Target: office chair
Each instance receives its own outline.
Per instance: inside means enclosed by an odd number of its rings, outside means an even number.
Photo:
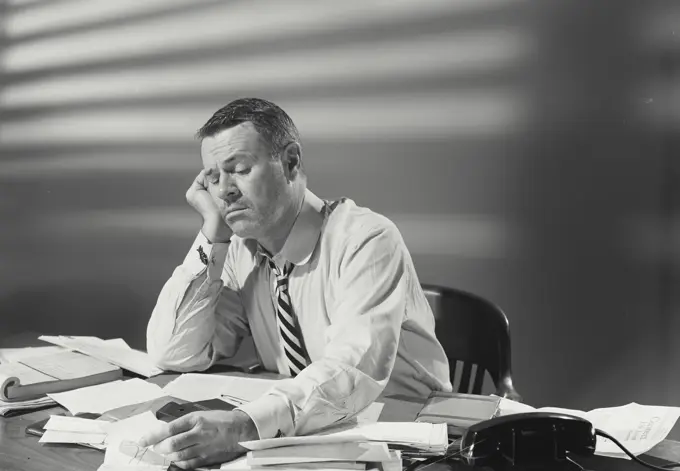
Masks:
[[[485,372],[488,371],[495,385],[497,395],[521,402],[521,397],[514,388],[512,380],[511,365],[511,350],[509,324],[504,312],[497,306],[480,296],[457,289],[427,284],[422,284],[425,295],[432,309],[435,319],[435,333],[443,347],[449,361],[451,382],[454,381],[457,363],[462,363],[461,377],[457,392],[464,393],[481,394]],[[475,373],[472,375],[473,365],[476,365]]]

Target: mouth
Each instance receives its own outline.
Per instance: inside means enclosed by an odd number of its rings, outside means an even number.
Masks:
[[[234,214],[237,214],[246,210],[248,208],[242,207],[237,207],[235,208],[231,208],[227,211],[226,216],[227,217],[228,217]]]

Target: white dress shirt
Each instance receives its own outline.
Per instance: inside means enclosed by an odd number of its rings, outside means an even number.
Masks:
[[[311,364],[295,377],[280,381],[268,394],[239,408],[252,417],[261,438],[306,434],[356,415],[382,394],[404,394],[425,397],[433,390],[451,391],[448,362],[442,347],[435,337],[433,314],[421,288],[410,255],[396,226],[388,219],[347,199],[326,203],[307,189],[301,210],[282,250],[272,258],[280,268],[288,261],[294,264],[289,280],[289,294]],[[233,236],[230,243],[211,244],[200,232],[186,258],[163,287],[147,328],[147,350],[159,367],[177,371],[207,370],[216,360],[234,355],[245,336],[252,335],[259,359],[265,369],[287,375],[289,371],[276,320],[275,276],[256,242]]]

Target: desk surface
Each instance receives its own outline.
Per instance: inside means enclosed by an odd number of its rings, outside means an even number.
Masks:
[[[38,437],[25,435],[26,426],[46,418],[50,415],[65,412],[62,407],[54,407],[12,417],[0,418],[0,470],[5,471],[94,471],[103,463],[104,454],[99,451],[75,445],[39,444]],[[379,399],[386,404],[380,417],[380,421],[413,421],[424,400],[400,396],[392,396]],[[657,464],[680,461],[680,442],[666,440],[642,457]],[[585,469],[595,469],[605,471],[613,470],[644,469],[640,465],[622,460],[605,459],[595,456],[595,461],[589,462],[591,466]],[[428,468],[428,471],[440,471],[454,469],[473,469],[468,467],[458,466],[436,465]],[[178,375],[163,375],[150,380],[162,386]],[[656,457],[664,461],[654,460]]]

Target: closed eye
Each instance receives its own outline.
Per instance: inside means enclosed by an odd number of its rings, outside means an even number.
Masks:
[[[249,167],[236,167],[236,168],[230,171],[230,173],[236,174],[239,175],[247,175],[249,172],[250,174],[251,168]]]

